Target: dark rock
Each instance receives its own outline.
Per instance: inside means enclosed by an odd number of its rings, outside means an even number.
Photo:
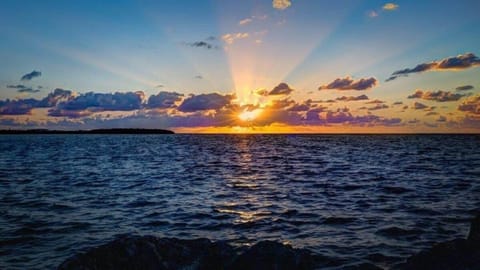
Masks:
[[[182,240],[174,238],[158,238],[151,236],[129,236],[122,237],[104,245],[91,249],[85,253],[76,255],[68,259],[59,266],[58,270],[93,270],[100,269],[104,270],[117,269],[175,270],[182,269],[194,270],[263,269],[287,270],[304,269],[314,269],[315,265],[314,257],[308,250],[295,249],[290,246],[270,241],[261,242],[248,249],[241,255],[237,255],[237,251],[232,247],[224,242],[212,242],[208,239]]]
[[[417,270],[415,269],[430,270],[446,269],[453,270],[480,270],[480,243],[479,239],[480,231],[480,214],[472,222],[470,232],[467,239],[457,239],[441,243],[435,244],[431,249],[423,251],[407,259],[406,263],[402,264],[399,268],[405,270]]]
[[[342,270],[383,270],[383,268],[381,268],[375,265],[368,263],[362,263],[360,264],[343,267]]]
[[[473,241],[480,242],[480,214],[476,216],[472,222],[469,233],[468,238],[469,241]]]
[[[237,257],[230,269],[235,270],[241,270],[245,269],[254,270],[277,270],[314,269],[315,265],[315,259],[309,251],[305,250],[292,248],[291,246],[271,241],[262,241],[253,246]]]
[[[153,269],[159,270],[188,269],[206,270],[209,269],[224,269],[223,266],[229,264],[235,253],[232,247],[222,242],[213,243],[207,239],[186,240],[182,240],[174,238],[158,238],[151,236],[147,236],[139,237],[132,236],[128,237],[123,237],[101,246],[92,249],[86,253],[77,255],[67,260],[60,265],[58,269],[66,270],[67,269],[93,269]]]

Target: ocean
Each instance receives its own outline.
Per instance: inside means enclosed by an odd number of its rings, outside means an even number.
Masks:
[[[467,236],[470,218],[480,209],[480,135],[197,135],[175,134],[168,135],[0,135],[0,269],[52,269],[77,252],[105,243],[119,235],[150,235],[188,239],[202,237],[214,240],[227,240],[235,246],[251,245],[261,240],[273,240],[310,250],[339,262],[339,267],[365,261],[387,269],[433,243]]]

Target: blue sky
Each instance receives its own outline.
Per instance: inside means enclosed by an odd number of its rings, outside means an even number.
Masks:
[[[88,92],[105,93],[142,91],[145,99],[162,91],[179,93],[185,96],[216,93],[236,96],[231,102],[239,106],[251,105],[264,108],[280,100],[290,100],[300,104],[307,100],[319,101],[332,100],[344,95],[353,96],[363,94],[358,91],[319,91],[318,87],[342,78],[360,79],[374,77],[377,83],[366,91],[371,100],[377,99],[389,103],[400,102],[413,106],[408,96],[419,89],[423,91],[454,91],[457,86],[472,85],[472,90],[460,98],[436,107],[439,116],[454,113],[444,122],[461,123],[460,117],[477,116],[476,111],[458,112],[458,107],[465,102],[474,102],[480,86],[480,77],[477,63],[480,40],[480,1],[362,1],[356,0],[334,1],[296,0],[216,1],[9,1],[2,1],[0,12],[0,61],[0,100],[41,99],[57,88],[70,90],[78,96]],[[401,115],[390,106],[376,112],[380,118],[401,118],[404,130],[422,130],[436,125],[443,132],[450,128],[444,123],[437,123],[418,111],[404,111]],[[396,71],[431,62],[467,54],[473,53],[473,62],[466,68],[433,69],[384,82]],[[35,126],[34,119],[43,118],[37,125],[71,122],[69,118],[54,117],[34,106],[29,112],[29,126]],[[284,81],[293,89],[287,96],[267,98],[254,94],[262,89],[270,90]],[[332,112],[348,105],[352,117],[362,116],[362,105],[328,104]],[[0,119],[25,125],[25,116],[8,113],[4,109]],[[20,81],[21,76],[37,70],[42,74],[28,81]],[[249,118],[248,124],[233,121],[226,127],[257,125]],[[88,117],[98,119],[105,110],[96,108]],[[121,114],[145,113],[143,106],[133,112],[122,110]],[[427,124],[413,127],[407,124],[415,119]],[[279,120],[275,122],[267,121],[269,125],[293,125]],[[92,119],[83,121],[77,117],[74,122],[80,127]],[[33,90],[19,92],[16,84]],[[179,101],[166,114],[175,114],[174,108],[184,101]],[[325,128],[322,124],[307,124],[309,130],[314,126]],[[168,126],[169,120],[162,119],[161,123]],[[204,116],[213,113],[205,109]],[[102,105],[89,104],[88,108]],[[113,109],[111,115],[120,114]]]

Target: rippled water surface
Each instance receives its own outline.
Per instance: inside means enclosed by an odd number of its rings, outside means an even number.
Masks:
[[[480,136],[438,135],[176,135],[0,135],[0,269],[51,269],[76,252],[105,242],[120,234],[150,234],[161,236],[187,238],[207,237],[213,240],[229,240],[236,245],[250,244],[267,239],[289,243],[296,247],[306,247],[317,253],[330,257],[342,265],[364,261],[387,267],[435,242],[466,236],[469,220],[480,207]]]

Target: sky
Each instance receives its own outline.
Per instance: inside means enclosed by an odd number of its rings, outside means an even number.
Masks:
[[[31,129],[158,128],[190,133],[426,133],[480,133],[480,1],[400,0],[394,2],[370,0],[217,0],[99,1],[95,0],[67,1],[3,0],[0,17],[0,129]]]

